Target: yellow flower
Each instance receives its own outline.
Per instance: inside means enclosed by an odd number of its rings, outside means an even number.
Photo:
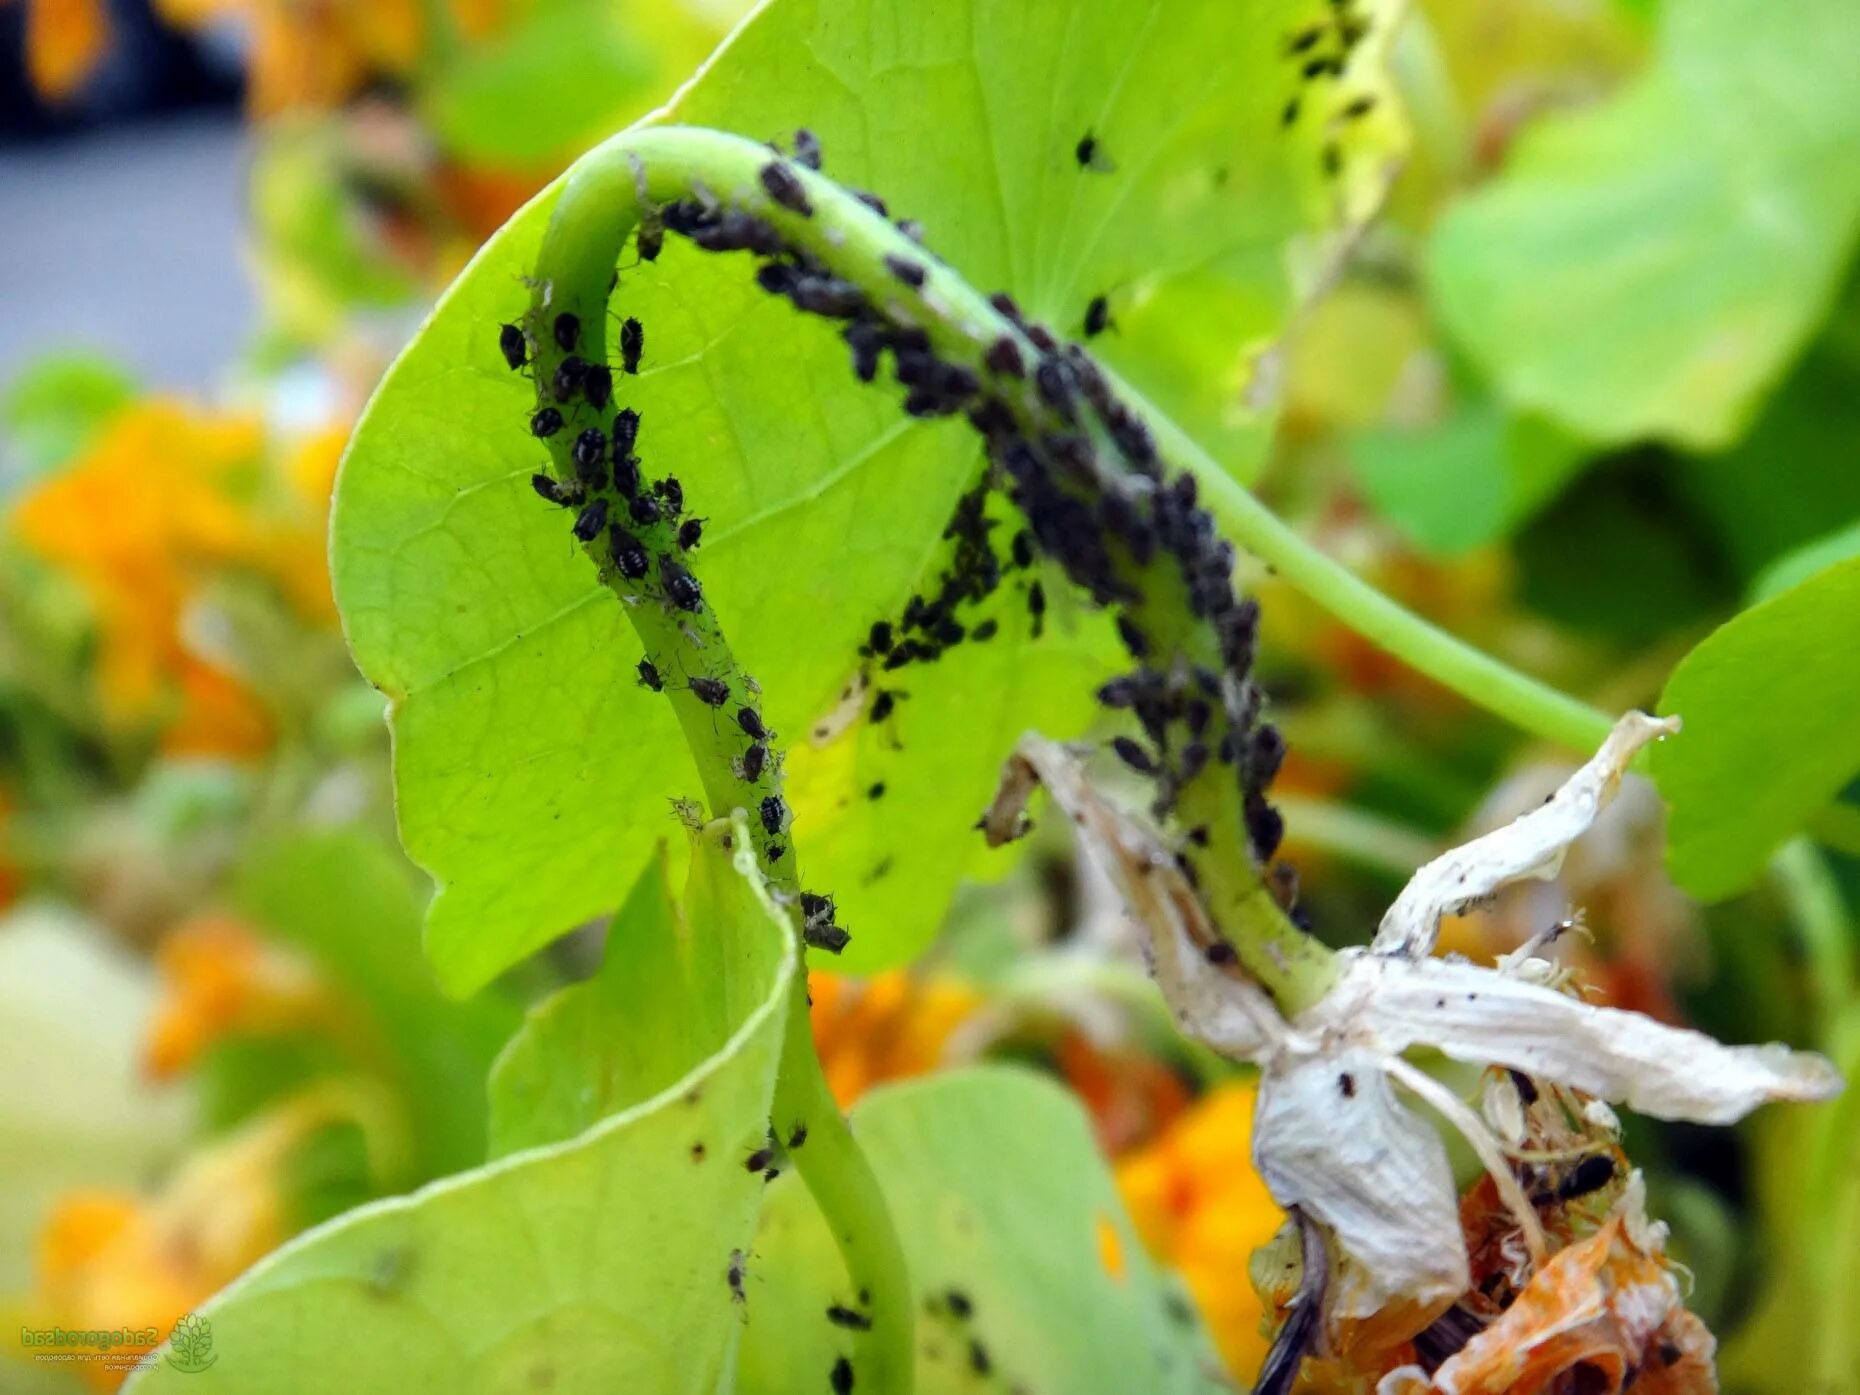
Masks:
[[[1123,1159],[1117,1166],[1117,1182],[1140,1235],[1155,1258],[1181,1272],[1221,1353],[1236,1379],[1250,1382],[1268,1346],[1262,1331],[1263,1305],[1248,1280],[1250,1253],[1270,1239],[1285,1219],[1252,1166],[1250,1145],[1255,1088],[1248,1082],[1222,1085],[1201,1099],[1156,1141]]]
[[[85,81],[109,45],[111,35],[107,0],[27,0],[24,43],[28,75],[36,91],[48,101],[57,102],[69,97]]]
[[[893,971],[865,980],[821,972],[810,974],[811,1017],[816,1047],[835,1098],[844,1109],[874,1084],[930,1073],[942,1064],[945,1048],[958,1026],[975,1012],[982,1000],[972,990],[949,981],[919,981],[903,971]]]
[[[166,1079],[190,1067],[205,1049],[229,1032],[262,1033],[330,1020],[334,1006],[312,968],[287,950],[263,940],[239,921],[217,917],[201,917],[181,925],[165,938],[155,956],[163,990],[145,1040],[145,1069],[156,1079]]]

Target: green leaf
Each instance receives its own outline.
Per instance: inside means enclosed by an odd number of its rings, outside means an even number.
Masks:
[[[1860,558],[1824,569],[1783,594],[1752,607],[1714,632],[1682,661],[1668,682],[1659,710],[1683,716],[1684,730],[1652,751],[1651,771],[1670,807],[1668,866],[1679,886],[1701,899],[1720,899],[1752,884],[1771,852],[1860,771],[1860,668],[1852,661],[1856,616],[1860,616]]]
[[[1601,442],[1657,436],[1701,448],[1723,447],[1741,434],[1765,394],[1828,309],[1860,221],[1860,165],[1851,156],[1860,135],[1860,53],[1847,0],[1808,0],[1782,7],[1759,0],[1706,0],[1664,7],[1659,53],[1650,71],[1599,106],[1540,122],[1520,140],[1503,174],[1463,201],[1438,226],[1428,259],[1436,308],[1448,328],[1514,406],[1544,413]]]
[[[854,1112],[855,1133],[881,1178],[905,1247],[919,1306],[917,1388],[922,1395],[983,1389],[1061,1391],[1076,1395],[1228,1389],[1189,1305],[1145,1256],[1075,1099],[1040,1077],[1014,1069],[990,1068],[951,1074],[872,1092]],[[745,1281],[749,1320],[737,1372],[737,1389],[748,1395],[824,1390],[835,1360],[848,1350],[847,1331],[827,1319],[828,1306],[858,1307],[857,1295],[837,1291],[833,1243],[804,1189],[786,1175],[771,1189]],[[952,1290],[969,1302],[970,1315],[963,1319],[948,1301]],[[979,1345],[989,1370],[987,1379],[976,1370],[971,1342]],[[1121,1274],[1106,1268],[1106,1245],[1114,1248]]]
[[[1844,527],[1836,530],[1783,556],[1768,566],[1752,584],[1751,597],[1756,602],[1772,599],[1832,565],[1860,555],[1860,519]]]
[[[205,1372],[181,1373],[159,1359],[125,1388],[141,1394],[224,1391],[470,1392],[632,1390],[710,1395],[727,1366],[740,1328],[727,1277],[733,1251],[747,1247],[763,1197],[764,1181],[735,1162],[765,1138],[795,959],[789,929],[762,892],[760,878],[738,842],[739,891],[730,898],[745,920],[703,930],[732,936],[744,949],[738,1001],[755,1000],[723,1046],[672,1083],[570,1142],[525,1151],[399,1199],[365,1207],[302,1237],[268,1258],[199,1310],[210,1322],[217,1360]],[[727,865],[722,825],[713,825],[698,857]],[[706,1011],[726,1000],[720,983]]]
[[[927,221],[931,245],[980,287],[1009,286],[1029,311],[1074,331],[1095,294],[1110,294],[1115,329],[1095,342],[1115,368],[1251,468],[1263,419],[1236,404],[1299,292],[1287,263],[1313,264],[1332,219],[1370,207],[1401,131],[1390,102],[1336,126],[1340,179],[1323,175],[1328,110],[1379,86],[1383,12],[1347,78],[1315,83],[1289,135],[1280,112],[1303,83],[1285,37],[1331,11],[1307,0],[1210,7],[1167,0],[1136,6],[781,0],[756,12],[667,116],[771,139],[806,124],[821,137],[832,173]],[[891,390],[859,387],[834,336],[756,291],[744,262],[694,253],[675,240],[652,266],[623,261],[618,304],[647,328],[642,374],[623,380],[649,467],[674,469],[707,529],[697,568],[738,658],[764,687],[765,713],[785,738],[807,881],[835,893],[854,939],[845,963],[870,969],[907,958],[928,939],[979,844],[969,831],[1012,741],[1030,725],[1068,734],[1089,718],[1089,681],[1104,671],[1104,622],[1056,616],[1037,646],[1011,587],[999,597],[1001,635],[914,672],[887,728],[813,738],[858,670],[861,639],[945,565],[941,528],[982,462],[965,426],[904,420]],[[666,799],[697,787],[667,705],[634,685],[637,650],[623,615],[526,482],[544,457],[523,435],[532,389],[497,356],[497,326],[525,309],[523,283],[557,194],[548,189],[488,243],[384,381],[349,450],[333,515],[335,584],[358,665],[392,700],[402,838],[441,885],[428,917],[428,950],[449,989],[468,991],[563,930],[616,906],[665,826]],[[1080,169],[1075,148],[1089,130],[1114,170]]]
[[[106,358],[80,352],[62,352],[44,356],[17,374],[0,405],[0,421],[23,468],[23,478],[52,468],[73,457],[102,425],[133,398],[137,385],[124,369]],[[0,469],[0,498],[17,482]]]
[[[299,829],[254,847],[235,880],[235,904],[273,935],[314,955],[323,971],[343,986],[369,1015],[387,1050],[386,1069],[409,1111],[421,1177],[444,1175],[483,1161],[487,1114],[480,1086],[491,1063],[518,1023],[518,1011],[502,994],[485,994],[466,1004],[444,998],[417,947],[424,898],[403,858],[359,831]]]

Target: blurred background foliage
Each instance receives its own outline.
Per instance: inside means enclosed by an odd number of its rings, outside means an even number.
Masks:
[[[23,1323],[167,1324],[294,1232],[350,1206],[484,1160],[486,1070],[529,1004],[598,960],[599,927],[586,927],[463,1004],[438,994],[418,946],[426,885],[395,842],[381,701],[352,673],[330,602],[322,536],[337,459],[360,404],[425,307],[491,231],[583,147],[664,101],[741,14],[733,0],[0,0],[0,130],[12,149],[57,155],[185,106],[244,111],[242,255],[257,314],[211,380],[184,392],[81,347],[91,322],[138,314],[133,271],[55,286],[70,342],[0,342],[0,1173],[0,1310]],[[1415,142],[1407,167],[1325,298],[1292,330],[1276,450],[1259,488],[1285,518],[1379,587],[1461,637],[1608,710],[1653,704],[1678,660],[1736,612],[1860,552],[1859,15],[1847,1],[1418,0],[1394,54]],[[1249,1379],[1264,1348],[1246,1257],[1281,1221],[1247,1162],[1249,1082],[1176,1036],[1119,934],[1105,888],[1046,830],[1009,878],[959,895],[942,938],[913,968],[866,981],[815,974],[814,1025],[834,1090],[848,1104],[871,1085],[982,1057],[1020,1061],[1066,1082],[1089,1113],[1147,1244],[1183,1274],[1238,1378]],[[1450,925],[1446,949],[1486,959],[1578,908],[1589,932],[1573,953],[1598,996],[1737,1041],[1780,1038],[1860,1068],[1860,993],[1853,974],[1860,794],[1850,787],[1745,890],[1701,905],[1668,876],[1660,799],[1636,782],[1561,873]],[[1535,806],[1573,764],[1432,686],[1263,573],[1265,679],[1293,752],[1282,777],[1288,845],[1321,934],[1360,941],[1413,867],[1450,842]],[[1727,1389],[1860,1391],[1860,1121],[1851,1102],[1713,1132],[1632,1120],[1628,1142],[1697,1282],[1691,1303],[1722,1337]],[[20,1363],[2,1350],[0,1388],[53,1391],[87,1379]],[[1835,614],[1822,643],[1855,653],[1860,614]],[[34,191],[0,175],[0,203],[30,212]]]

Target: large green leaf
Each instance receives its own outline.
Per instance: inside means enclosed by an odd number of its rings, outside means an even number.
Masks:
[[[1331,119],[1345,102],[1377,90],[1387,17],[1379,13],[1346,78],[1306,82],[1286,39],[1335,12],[1319,0],[1035,6],[988,0],[922,6],[903,0],[780,0],[752,16],[668,113],[670,119],[773,139],[806,124],[823,139],[830,172],[927,221],[932,245],[978,286],[1010,286],[1029,310],[1075,332],[1092,296],[1110,293],[1116,330],[1097,341],[1114,367],[1250,468],[1264,422],[1240,397],[1298,291],[1288,266],[1316,259],[1325,229],[1373,204],[1400,126],[1385,100],[1359,120]],[[970,827],[1014,738],[1030,724],[1068,733],[1085,721],[1105,626],[1059,616],[1035,645],[1011,587],[1000,596],[1002,635],[908,674],[909,698],[883,732],[859,725],[816,748],[810,736],[858,669],[858,643],[944,565],[941,527],[982,463],[965,426],[903,419],[890,389],[860,389],[835,336],[755,291],[746,265],[673,245],[650,267],[623,260],[618,304],[647,327],[643,372],[624,381],[649,468],[676,470],[694,511],[710,519],[698,561],[705,588],[789,748],[799,846],[809,881],[838,895],[853,968],[897,962],[925,942],[977,847]],[[548,189],[483,249],[382,384],[345,460],[334,515],[334,582],[358,665],[392,700],[402,839],[441,885],[428,917],[428,949],[448,986],[467,991],[563,929],[616,906],[664,825],[667,799],[697,784],[666,705],[634,685],[637,648],[619,608],[526,485],[542,454],[523,434],[531,388],[498,358],[496,328],[526,307],[523,283],[557,194]],[[1112,169],[1081,168],[1075,150],[1089,131]],[[1297,91],[1303,115],[1288,133],[1280,114]],[[1339,177],[1324,174],[1323,146],[1335,140]]]
[[[924,1395],[994,1389],[1112,1395],[1229,1389],[1190,1307],[1145,1257],[1077,1102],[1047,1081],[1023,1071],[989,1067],[876,1091],[854,1112],[856,1134],[881,1178],[905,1247],[919,1304],[917,1390]],[[803,1188],[786,1176],[774,1184],[751,1255],[746,1283],[749,1326],[741,1349],[737,1388],[746,1395],[825,1390],[834,1362],[848,1351],[847,1332],[826,1317],[829,1306],[859,1307],[857,1296],[836,1289],[833,1241]]]
[[[764,1180],[736,1163],[765,1138],[795,962],[792,936],[738,839],[735,871],[716,824],[694,856],[720,865],[732,882],[715,900],[724,922],[698,928],[735,944],[742,978],[733,991],[716,982],[700,1000],[668,997],[636,1030],[650,1034],[668,1014],[754,1002],[718,1050],[657,1091],[571,1141],[525,1151],[395,1200],[361,1208],[285,1246],[204,1306],[217,1358],[206,1371],[181,1372],[160,1357],[127,1387],[136,1392],[266,1391],[271,1395],[336,1390],[397,1395],[410,1391],[631,1390],[709,1395],[727,1368],[740,1328],[728,1278],[733,1253],[748,1244],[763,1200]]]
[[[1695,896],[1715,900],[1753,882],[1771,852],[1860,771],[1860,670],[1853,658],[1860,636],[1860,558],[1851,558],[1742,613],[1708,637],[1674,670],[1659,710],[1683,716],[1685,729],[1653,751],[1650,769],[1670,806],[1669,865],[1676,882]]]
[[[1657,436],[1707,449],[1731,442],[1829,306],[1860,221],[1860,55],[1849,0],[1696,0],[1664,6],[1659,54],[1649,72],[1598,107],[1545,120],[1522,138],[1503,175],[1464,201],[1439,226],[1429,256],[1434,299],[1444,322],[1514,405],[1543,412],[1602,442]]]

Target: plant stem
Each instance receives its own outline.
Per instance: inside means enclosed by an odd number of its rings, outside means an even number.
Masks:
[[[830,1093],[813,1044],[805,971],[795,976],[772,1104],[772,1126],[784,1140],[804,1126],[805,1141],[791,1150],[791,1158],[833,1234],[852,1293],[871,1321],[868,1329],[848,1333],[860,1390],[909,1395],[914,1383],[914,1300],[904,1254],[877,1178]],[[668,133],[639,132],[611,140],[577,165],[567,180],[537,260],[530,330],[540,405],[553,403],[548,384],[566,355],[551,335],[556,317],[566,311],[580,319],[579,353],[591,363],[606,363],[607,308],[621,251],[646,210],[641,200],[668,200],[689,194],[693,182],[754,173],[734,138],[669,141],[673,149],[694,157],[684,165],[662,156]],[[769,740],[767,765],[757,780],[745,780],[740,763],[755,739],[734,719],[738,709],[759,710],[753,683],[737,664],[709,604],[696,611],[670,603],[662,580],[624,578],[614,564],[605,533],[585,545],[606,583],[615,590],[660,675],[696,764],[713,817],[748,804],[753,825],[764,798],[780,796],[780,762]],[[798,853],[791,844],[786,810],[756,853],[771,882],[792,901],[799,890]],[[583,422],[573,421],[549,441],[562,480],[576,479],[571,444]],[[689,683],[693,677],[725,683],[730,697],[721,709],[700,699]],[[669,526],[628,524],[666,556],[672,549]],[[715,147],[720,140],[730,158],[719,170]],[[623,405],[624,386],[616,387],[616,405]],[[796,943],[805,968],[805,943]]]

